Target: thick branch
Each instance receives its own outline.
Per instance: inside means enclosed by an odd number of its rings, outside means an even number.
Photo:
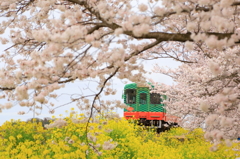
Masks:
[[[0,90],[5,91],[10,90],[14,90],[16,88],[14,87],[9,88],[5,87],[0,87]]]
[[[137,39],[155,39],[158,41],[176,41],[180,42],[193,41],[190,36],[191,36],[191,33],[174,33],[156,32],[149,32],[149,33],[138,37],[134,35],[132,31],[125,31],[122,33]],[[110,23],[112,24],[107,23],[100,15],[99,13],[94,10],[94,11],[90,8],[89,7],[86,1],[72,0],[67,0],[70,2],[80,5],[82,5],[88,9],[88,10],[102,21],[102,23],[96,23],[96,25],[91,29],[88,31],[91,33],[95,30],[97,30],[103,27],[112,28],[110,29],[114,30],[118,28],[121,28],[121,26],[115,23]],[[233,33],[221,33],[209,32],[204,33],[209,36],[212,35],[216,36],[219,40],[225,38],[230,39],[231,35],[235,34]],[[233,5],[240,5],[240,2],[234,2]],[[239,41],[235,43],[240,43],[240,41]],[[186,10],[183,11],[186,12]]]

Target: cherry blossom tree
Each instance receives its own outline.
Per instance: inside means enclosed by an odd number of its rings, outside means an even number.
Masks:
[[[239,51],[239,25],[237,21],[239,1],[223,1],[199,1],[195,5],[195,11],[190,12],[180,9],[181,16],[190,16],[186,20],[186,25],[182,29],[188,33],[193,40],[187,40],[184,44],[180,43],[173,48],[174,44],[170,45],[169,43],[164,47],[156,51],[157,56],[169,56],[183,63],[179,68],[173,69],[166,68],[155,65],[154,72],[164,74],[171,77],[175,81],[174,85],[170,86],[155,82],[156,92],[166,94],[170,100],[165,102],[169,113],[175,114],[182,118],[182,125],[189,128],[204,127],[206,131],[205,138],[216,143],[210,150],[217,151],[217,145],[224,138],[228,146],[231,145],[230,139],[235,139],[240,136],[240,106],[239,102],[240,96],[239,86],[240,82],[239,75],[240,62]],[[176,2],[174,7],[177,7]]]
[[[49,99],[59,97],[55,92],[71,82],[95,79],[98,84],[98,92],[91,94],[82,94],[78,96],[71,96],[71,100],[83,109],[100,111],[105,104],[111,104],[110,100],[104,104],[100,99],[100,94],[107,95],[117,92],[111,88],[111,79],[115,77],[122,79],[126,78],[136,83],[145,83],[144,68],[137,60],[148,60],[160,58],[172,58],[184,64],[176,70],[165,71],[156,66],[155,71],[169,75],[176,81],[176,85],[172,87],[162,86],[158,91],[168,91],[167,95],[173,99],[171,109],[175,109],[183,115],[193,114],[196,119],[195,125],[200,125],[205,119],[210,133],[206,133],[206,138],[220,139],[226,136],[221,129],[231,130],[227,137],[236,137],[239,133],[239,118],[238,73],[239,61],[238,45],[240,37],[239,32],[239,9],[240,1],[234,0],[166,0],[158,1],[150,0],[143,3],[125,0],[17,0],[10,0],[6,1],[0,0],[0,6],[1,23],[0,28],[2,35],[0,39],[3,45],[8,47],[0,55],[2,66],[0,73],[0,88],[2,92],[2,98],[7,98],[9,102],[1,105],[1,109],[10,109],[13,105],[11,101],[17,102],[22,106],[40,108],[53,105]],[[54,112],[55,107],[51,107],[50,112]],[[88,97],[92,97],[93,101],[89,101]],[[116,106],[123,107],[120,103]]]
[[[183,118],[180,124],[190,129],[199,127],[203,127],[206,131],[205,136],[206,139],[213,141],[217,144],[223,139],[234,139],[240,136],[239,116],[240,114],[239,93],[239,70],[240,66],[239,59],[239,47],[237,46],[231,48],[227,48],[221,51],[215,50],[206,52],[211,56],[207,57],[202,53],[198,53],[193,57],[188,58],[190,63],[184,63],[176,69],[167,69],[156,65],[154,68],[154,72],[161,73],[170,76],[174,79],[175,83],[171,86],[158,83],[155,83],[156,88],[155,92],[166,94],[171,100],[165,101],[169,112]],[[215,150],[216,145],[212,148]]]

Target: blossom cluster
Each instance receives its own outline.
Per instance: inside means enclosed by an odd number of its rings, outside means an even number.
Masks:
[[[197,61],[193,61],[197,56],[193,57],[194,59],[188,58],[194,62],[192,63],[186,63],[180,66],[176,69],[168,70],[155,66],[155,72],[163,73],[172,76],[176,83],[174,86],[166,86],[162,84],[157,84],[157,92],[164,93],[171,99],[165,102],[170,113],[176,114],[183,118],[186,117],[191,117],[192,122],[187,118],[181,124],[187,123],[189,128],[203,127],[206,131],[206,138],[216,142],[220,141],[220,139],[233,139],[239,137],[240,135],[239,114],[240,116],[239,97],[240,94],[239,89],[239,69],[240,69],[238,60],[239,52],[238,54],[239,47],[235,47],[220,51],[214,50],[209,52],[210,58],[203,55],[198,55]]]

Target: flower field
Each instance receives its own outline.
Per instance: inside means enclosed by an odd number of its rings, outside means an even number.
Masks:
[[[210,151],[209,150],[212,145],[203,139],[203,131],[200,129],[196,129],[190,132],[181,128],[174,128],[159,135],[150,130],[145,130],[141,127],[137,126],[130,122],[123,119],[109,119],[109,120],[98,118],[89,122],[84,117],[82,113],[81,115],[71,116],[64,119],[58,120],[48,125],[46,130],[42,127],[41,123],[34,122],[10,121],[3,124],[0,129],[0,158],[28,159],[26,158],[35,159],[97,159],[152,159],[176,159],[204,159],[202,158],[212,159],[231,158],[236,159],[240,152],[233,149],[239,148],[239,143],[233,143],[231,147],[227,147],[224,143],[219,145],[218,150],[214,152]],[[88,122],[88,129],[85,128]]]

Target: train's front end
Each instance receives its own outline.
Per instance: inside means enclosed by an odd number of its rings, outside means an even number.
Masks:
[[[124,86],[124,92],[123,96],[124,102],[128,107],[127,109],[124,109],[124,117],[127,119],[131,119],[138,120],[139,125],[149,126],[153,126],[159,128],[158,131],[164,131],[168,129],[174,125],[177,125],[177,122],[178,118],[174,116],[168,115],[166,115],[166,111],[165,106],[162,102],[168,98],[164,95],[161,95],[157,93],[150,93],[150,91],[149,87],[145,86],[139,86],[135,83],[131,83]]]
[[[131,83],[133,84],[129,84],[125,85],[124,90],[124,96],[123,94],[124,103],[129,106],[127,109],[124,109],[124,117],[127,119],[134,119],[139,120],[140,123],[144,125],[148,125],[161,126],[162,122],[165,118],[165,112],[164,104],[162,103],[165,97],[160,95],[161,94],[154,93],[150,93],[150,88],[146,86],[144,87],[139,86],[135,83]]]

